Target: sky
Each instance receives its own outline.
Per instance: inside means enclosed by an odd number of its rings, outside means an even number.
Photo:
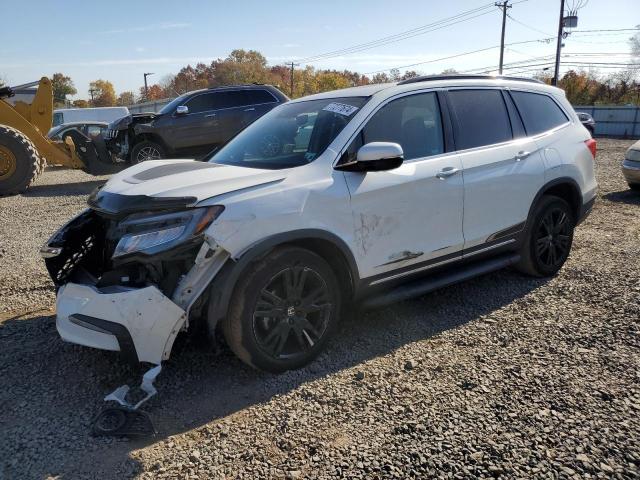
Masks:
[[[169,73],[177,73],[182,66],[226,57],[231,50],[238,48],[259,50],[273,66],[364,43],[426,25],[492,3],[481,0],[436,1],[432,0],[362,0],[286,1],[282,0],[221,2],[198,0],[167,1],[163,0],[106,0],[101,2],[32,0],[8,21],[5,15],[0,33],[0,76],[9,85],[19,85],[59,71],[71,77],[79,93],[74,98],[87,98],[89,82],[96,79],[111,80],[117,92],[139,89],[143,84],[143,72],[154,72],[148,81],[153,84]],[[446,60],[440,58],[496,46],[500,44],[501,12],[496,6],[468,16],[477,16],[450,26],[420,34],[387,45],[306,63],[319,68],[349,69],[364,73],[424,62],[411,68],[421,73],[438,73],[450,67],[460,71],[496,66],[500,49],[495,48]],[[566,40],[563,52],[567,61],[613,62],[628,63],[630,32],[578,32],[582,30],[632,28],[640,23],[640,0],[591,0],[578,12],[579,26]],[[506,44],[554,37],[557,31],[560,0],[512,0],[506,27]],[[533,58],[555,54],[555,41],[536,41],[509,46],[505,51],[505,64],[516,62],[541,63]],[[513,64],[511,74],[524,69]],[[612,71],[601,67],[600,73]],[[579,0],[566,0],[570,5]]]

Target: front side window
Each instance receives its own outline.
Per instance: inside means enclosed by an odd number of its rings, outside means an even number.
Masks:
[[[189,114],[199,113],[216,109],[215,105],[217,101],[216,96],[218,94],[210,93],[205,93],[194,96],[186,102],[186,106],[187,106],[189,110]]]
[[[397,143],[402,147],[405,161],[444,153],[444,145],[442,123],[438,100],[435,92],[428,92],[401,97],[388,103],[374,114],[348,148],[340,163],[350,162],[356,159],[357,151],[362,145],[373,142],[390,142]]]
[[[511,94],[524,122],[525,128],[529,136],[535,135],[547,131],[564,124],[569,121],[567,117],[554,100],[547,95],[527,92],[515,91],[511,91]]]
[[[457,150],[461,150],[500,143],[512,140],[513,136],[511,125],[507,110],[501,91],[497,90],[481,89],[471,90],[452,90],[448,92],[449,98],[456,117],[455,141]]]
[[[208,159],[213,163],[254,168],[273,169],[284,169],[308,164],[322,154],[329,145],[351,120],[367,101],[368,97],[344,97],[287,103],[275,108],[254,122]]]

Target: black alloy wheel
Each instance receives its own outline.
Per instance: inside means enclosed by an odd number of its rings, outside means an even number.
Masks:
[[[275,274],[260,292],[259,300],[255,305],[253,315],[253,332],[259,346],[264,353],[275,360],[294,359],[303,355],[315,346],[327,329],[333,306],[327,284],[317,271],[305,266],[297,265],[287,268]]]
[[[539,224],[536,236],[535,250],[538,262],[550,269],[556,268],[564,263],[570,252],[572,233],[572,223],[564,209],[560,207],[548,209]]]
[[[522,247],[520,251],[521,259],[515,267],[521,271],[530,275],[540,277],[551,276],[557,273],[569,256],[572,244],[575,225],[574,212],[567,202],[563,199],[552,195],[544,195],[534,208],[523,233],[524,237]]]
[[[281,246],[258,261],[249,265],[236,284],[229,305],[229,310],[221,325],[226,341],[235,354],[244,362],[258,369],[276,373],[301,367],[312,361],[324,348],[337,325],[341,310],[342,292],[335,273],[326,260],[313,252],[297,246]]]

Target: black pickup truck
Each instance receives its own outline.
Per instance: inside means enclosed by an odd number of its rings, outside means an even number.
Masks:
[[[212,88],[188,92],[176,98],[166,105],[157,113],[145,113],[128,115],[111,123],[103,134],[105,145],[111,155],[132,164],[147,160],[174,157],[179,155],[196,156],[206,153],[215,146],[224,143],[249,124],[275,107],[289,100],[280,90],[270,85],[253,84]]]

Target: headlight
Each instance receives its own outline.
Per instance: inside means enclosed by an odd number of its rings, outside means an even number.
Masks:
[[[213,207],[195,208],[185,211],[159,215],[131,215],[119,225],[119,231],[124,233],[120,239],[113,253],[113,258],[124,256],[136,252],[152,255],[171,248],[196,237],[204,231],[224,210],[223,206],[218,205]]]
[[[633,149],[629,149],[626,153],[625,157],[627,160],[634,161],[640,161],[640,150]]]

